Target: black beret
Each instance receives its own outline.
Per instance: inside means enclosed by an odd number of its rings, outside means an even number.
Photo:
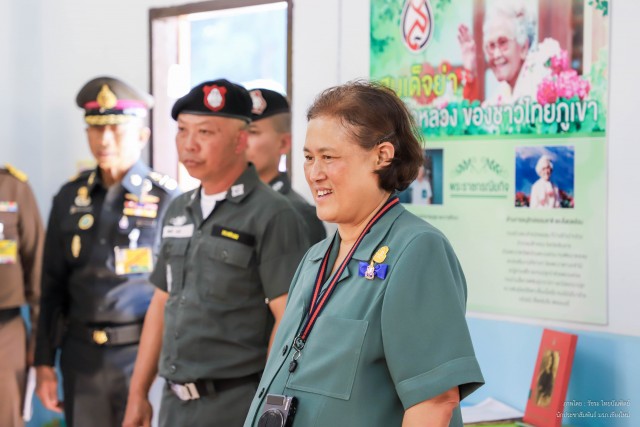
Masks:
[[[146,117],[149,109],[153,107],[153,97],[145,92],[139,90],[119,79],[106,76],[101,76],[91,80],[82,87],[76,97],[76,104],[85,110],[85,121],[91,125],[108,125],[125,123],[134,118],[142,118]]]
[[[289,104],[285,96],[275,91],[261,88],[251,90],[250,94],[252,101],[252,120],[255,121],[269,117],[278,114],[290,112]]]
[[[188,94],[177,100],[172,109],[171,114],[173,119],[177,120],[179,114],[184,113],[202,115],[208,115],[235,118],[250,122],[252,105],[250,96],[245,88],[237,84],[231,82],[225,79],[203,82],[192,89]]]

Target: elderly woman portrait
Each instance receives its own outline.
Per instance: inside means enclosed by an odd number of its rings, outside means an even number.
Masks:
[[[304,148],[304,172],[317,206],[317,215],[322,220],[337,224],[337,232],[311,248],[302,260],[292,281],[287,308],[274,341],[263,376],[244,425],[248,427],[278,425],[291,404],[298,406],[293,425],[298,427],[329,426],[369,427],[462,426],[459,402],[484,383],[476,358],[465,318],[467,289],[463,271],[449,242],[439,230],[404,209],[394,194],[407,188],[416,177],[423,162],[422,151],[411,114],[393,92],[377,84],[357,81],[328,89],[319,95],[308,110],[308,125]]]
[[[496,1],[487,9],[483,26],[483,44],[479,52],[471,30],[464,23],[458,27],[458,40],[460,45],[465,73],[464,97],[472,100],[478,98],[479,84],[478,80],[485,76],[478,76],[478,61],[484,59],[486,66],[493,74],[498,82],[497,91],[486,97],[487,104],[500,104],[511,103],[529,96],[535,102],[538,85],[550,72],[545,63],[550,57],[560,52],[560,47],[557,41],[549,38],[537,45],[536,40],[536,31],[537,23],[533,12],[530,8],[530,4],[521,0],[511,0],[507,1]]]
[[[551,177],[553,170],[553,163],[550,157],[546,155],[542,155],[539,159],[535,168],[536,172],[540,178],[532,185],[529,206],[532,208],[557,208],[561,207],[561,200],[558,187],[551,181]]]

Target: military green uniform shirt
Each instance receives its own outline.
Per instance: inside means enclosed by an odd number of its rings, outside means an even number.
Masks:
[[[322,222],[317,216],[316,207],[310,204],[299,194],[292,189],[291,183],[287,174],[283,172],[268,183],[272,188],[285,196],[302,217],[306,224],[310,243],[314,244],[326,238],[326,231]]]
[[[335,290],[313,328],[299,357],[297,369],[291,374],[288,369],[293,356],[292,343],[305,318],[318,270],[330,243],[330,238],[312,247],[301,263],[294,278],[285,315],[278,330],[261,382],[245,422],[244,427],[257,426],[267,393],[294,396],[299,400],[294,425],[306,427],[347,426],[351,427],[400,426],[406,409],[458,385],[462,399],[484,383],[474,352],[465,319],[466,285],[462,270],[448,240],[437,230],[397,204],[366,235],[339,280]],[[383,263],[388,266],[386,277],[369,280],[359,274],[359,262],[369,263],[381,247],[389,248]],[[337,256],[340,237],[336,234],[328,269]],[[451,425],[462,425],[459,408],[454,413]]]
[[[185,194],[175,200],[165,216],[161,254],[151,279],[157,287],[170,294],[165,307],[163,344],[159,367],[160,375],[171,381],[183,383],[201,379],[237,378],[261,372],[265,363],[267,346],[274,320],[264,299],[273,299],[286,293],[298,263],[309,246],[304,231],[302,220],[287,200],[260,181],[254,169],[251,165],[230,188],[224,201],[217,203],[213,211],[206,219],[202,218],[199,189]]]

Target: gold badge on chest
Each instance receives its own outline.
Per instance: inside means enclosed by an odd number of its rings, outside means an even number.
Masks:
[[[72,239],[71,246],[71,251],[72,255],[74,258],[78,258],[81,250],[81,239],[79,235],[74,235]]]
[[[92,227],[93,223],[94,223],[94,219],[93,215],[89,214],[85,214],[79,219],[78,223],[78,227],[82,230],[86,230]]]

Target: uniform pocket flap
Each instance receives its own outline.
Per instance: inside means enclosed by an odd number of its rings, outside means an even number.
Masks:
[[[300,365],[296,371],[291,374],[287,383],[288,388],[314,393],[345,400],[350,398],[366,332],[368,327],[368,322],[363,320],[346,319],[320,315],[310,335],[298,361]]]

